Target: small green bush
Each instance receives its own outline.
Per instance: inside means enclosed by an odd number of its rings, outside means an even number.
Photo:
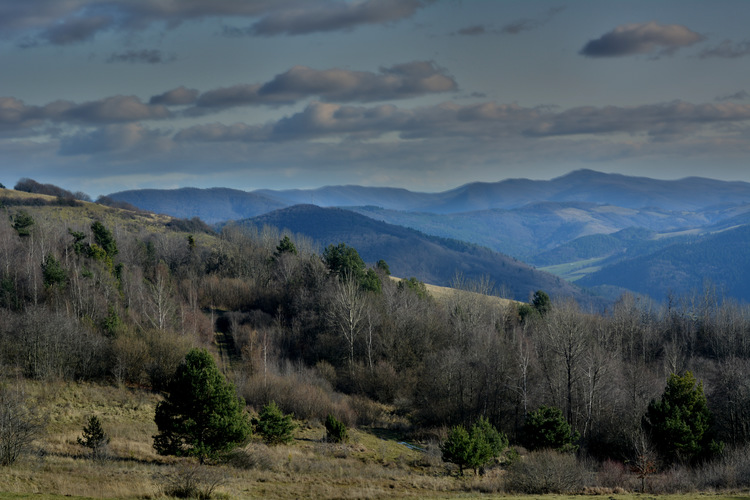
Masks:
[[[336,419],[333,415],[329,414],[326,419],[325,424],[327,441],[337,443],[348,442],[348,431],[344,423]]]

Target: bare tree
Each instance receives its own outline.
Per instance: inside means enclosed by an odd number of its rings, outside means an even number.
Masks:
[[[5,466],[12,464],[30,447],[32,442],[41,432],[44,426],[43,421],[27,403],[21,388],[0,388],[0,465]]]
[[[331,307],[328,316],[332,325],[344,338],[347,344],[349,356],[349,366],[351,370],[354,365],[354,355],[355,345],[357,341],[365,319],[367,302],[364,292],[360,288],[356,280],[344,275],[343,279],[336,280],[332,296]]]

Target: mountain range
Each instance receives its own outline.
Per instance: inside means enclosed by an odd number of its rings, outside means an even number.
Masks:
[[[147,210],[184,218],[197,217],[214,224],[233,220],[256,225],[269,224],[307,235],[322,244],[345,242],[357,248],[366,260],[385,258],[392,267],[430,283],[445,285],[456,270],[472,275],[491,275],[497,284],[512,290],[514,297],[525,299],[527,284],[539,283],[535,288],[555,287],[556,291],[582,297],[587,293],[558,286],[538,272],[531,281],[522,281],[518,270],[506,275],[495,271],[489,262],[525,262],[606,296],[609,301],[625,289],[663,300],[667,294],[687,293],[709,280],[723,286],[729,261],[712,259],[710,255],[724,255],[716,246],[736,240],[735,250],[740,252],[745,233],[739,230],[750,223],[750,184],[693,177],[668,181],[581,170],[550,180],[511,179],[493,183],[473,183],[440,193],[420,193],[397,188],[374,188],[358,186],[332,186],[309,190],[258,190],[249,192],[227,189],[136,190],[113,193],[109,197]],[[421,246],[441,245],[441,263],[425,261]],[[728,285],[721,288],[736,298],[750,301],[750,290]],[[451,254],[458,241],[468,243],[459,254]],[[339,227],[337,234],[325,221],[331,219]],[[397,233],[396,227],[412,229],[412,233]],[[337,212],[319,211],[323,208],[339,207]],[[520,280],[518,286],[510,282],[511,275]],[[478,257],[491,250],[492,258]]]

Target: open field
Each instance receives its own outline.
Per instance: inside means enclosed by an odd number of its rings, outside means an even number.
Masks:
[[[522,497],[503,495],[503,470],[493,467],[483,476],[458,477],[439,459],[439,451],[434,443],[408,446],[397,432],[383,429],[350,429],[351,441],[345,445],[324,443],[325,430],[321,424],[300,422],[292,446],[268,447],[256,439],[221,463],[199,468],[192,460],[158,456],[151,446],[151,437],[156,431],[152,415],[160,396],[143,390],[84,383],[48,383],[26,382],[23,387],[26,396],[47,419],[46,433],[34,442],[33,450],[11,466],[0,467],[0,499],[32,498],[39,500],[62,498],[166,498],[165,489],[193,478],[203,488],[213,488],[214,498],[477,498],[538,498],[538,495]],[[109,460],[92,461],[76,441],[89,415],[98,415],[111,439]],[[703,494],[658,496],[675,500],[706,499],[729,500],[750,498],[748,494]],[[609,500],[653,499],[654,495],[620,494],[602,490],[600,496]],[[583,498],[569,495],[545,495],[544,499],[557,500]]]

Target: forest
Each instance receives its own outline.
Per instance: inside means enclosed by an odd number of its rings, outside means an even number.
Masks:
[[[384,260],[366,265],[347,242],[321,249],[308,239],[270,227],[254,228],[229,224],[216,231],[197,219],[180,220],[86,202],[5,193],[0,220],[0,363],[6,380],[93,382],[163,393],[190,348],[206,348],[253,412],[272,402],[299,421],[324,422],[329,415],[351,428],[387,428],[420,443],[443,442],[458,425],[469,429],[478,422],[489,422],[516,450],[488,467],[526,460],[524,455],[542,446],[530,429],[542,410],[555,409],[566,425],[564,444],[555,453],[598,475],[586,484],[637,489],[640,484],[621,477],[650,478],[668,491],[749,487],[750,475],[750,307],[720,296],[710,285],[662,304],[626,294],[604,312],[584,311],[574,300],[550,300],[543,291],[530,291],[529,304],[497,299],[488,280],[468,281],[457,274],[452,291],[434,296],[417,277],[392,278]],[[680,385],[694,399],[678,418],[669,413],[660,424],[657,413],[670,404],[670,388]]]

